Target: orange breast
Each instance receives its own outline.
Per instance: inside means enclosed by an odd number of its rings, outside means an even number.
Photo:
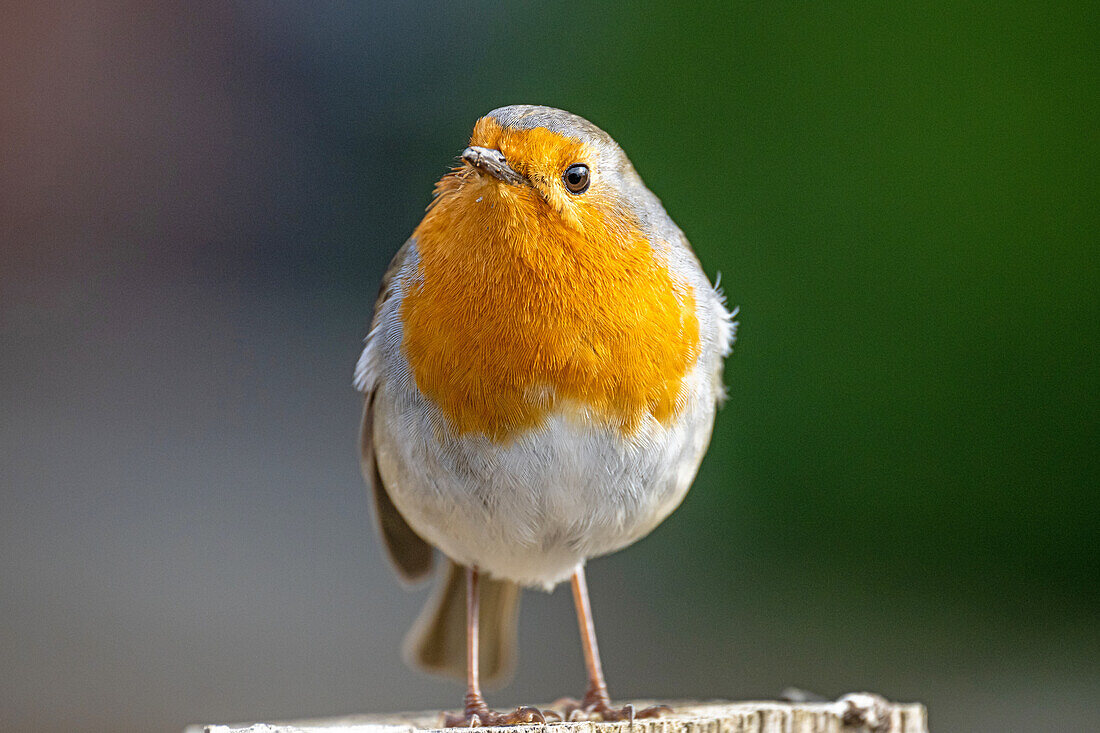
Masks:
[[[629,434],[646,414],[666,423],[682,408],[681,382],[699,353],[699,328],[690,287],[674,276],[635,226],[599,197],[572,213],[577,225],[568,227],[536,189],[505,185],[469,170],[449,175],[439,184],[439,196],[415,232],[420,262],[415,278],[410,279],[402,306],[404,350],[419,389],[442,409],[458,433],[483,433],[498,441],[537,425],[554,409],[573,410],[580,418],[602,421]]]

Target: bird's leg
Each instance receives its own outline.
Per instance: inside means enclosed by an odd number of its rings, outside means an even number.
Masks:
[[[588,681],[587,690],[581,702],[565,701],[564,710],[566,719],[575,719],[595,716],[606,721],[631,720],[642,718],[658,717],[663,713],[672,711],[666,706],[654,706],[637,711],[629,704],[620,709],[612,708],[601,665],[583,565],[579,565],[572,575],[571,583],[582,642]]]
[[[598,647],[583,566],[578,566],[572,576],[571,582],[586,667],[588,685],[581,705],[586,708],[597,705],[604,708],[609,707],[610,701],[600,659]]]
[[[474,567],[466,567],[467,642],[467,690],[464,700],[464,710],[466,719],[471,721],[471,725],[476,724],[472,721],[478,717],[484,719],[490,712],[480,690],[479,673],[479,602],[480,598],[479,579],[479,571]]]
[[[498,713],[489,709],[481,693],[479,679],[479,647],[478,643],[479,621],[479,571],[474,567],[466,567],[467,650],[467,690],[464,700],[464,715],[447,714],[444,719],[444,727],[468,727],[513,725],[521,723],[546,723],[544,715],[537,709],[529,707],[519,707],[511,713]]]

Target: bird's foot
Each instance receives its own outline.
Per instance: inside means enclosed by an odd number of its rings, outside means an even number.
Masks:
[[[525,706],[518,707],[512,712],[502,713],[491,710],[480,695],[473,695],[467,694],[463,714],[446,713],[444,717],[444,727],[470,727],[509,726],[532,723],[545,724],[548,720],[561,720],[560,716],[555,713],[549,711],[545,713],[533,707]]]
[[[562,719],[566,721],[601,721],[610,722],[627,721],[632,723],[636,719],[658,718],[673,711],[668,705],[657,705],[638,710],[631,704],[618,708],[612,707],[606,691],[589,692],[581,702],[571,698],[562,699],[554,704],[554,708],[561,710]]]

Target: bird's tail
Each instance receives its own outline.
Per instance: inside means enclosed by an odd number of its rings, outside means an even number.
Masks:
[[[466,597],[465,568],[448,560],[446,570],[438,580],[438,584],[405,639],[404,649],[407,662],[431,672],[464,679],[466,672]],[[479,667],[481,683],[506,683],[514,674],[521,588],[516,584],[487,577],[484,573],[479,579],[480,594],[479,627]]]

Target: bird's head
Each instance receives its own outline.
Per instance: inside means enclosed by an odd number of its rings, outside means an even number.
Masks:
[[[461,154],[461,163],[437,185],[437,204],[449,199],[445,208],[450,216],[472,218],[495,230],[510,229],[521,235],[550,227],[563,227],[562,237],[582,237],[590,243],[612,243],[637,234],[660,205],[646,188],[621,148],[607,133],[581,117],[565,111],[544,106],[514,105],[496,109],[476,122],[468,147]]]

